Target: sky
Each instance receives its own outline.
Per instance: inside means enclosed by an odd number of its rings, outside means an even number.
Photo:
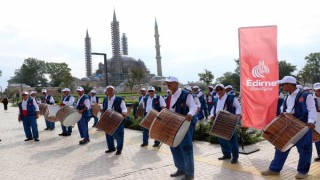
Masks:
[[[183,83],[200,80],[198,74],[208,68],[214,75],[214,81],[226,72],[233,71],[236,67],[234,60],[239,58],[238,28],[242,27],[276,25],[278,29],[278,60],[284,60],[296,66],[299,71],[305,64],[305,57],[314,52],[320,52],[320,1],[314,0],[303,1],[293,0],[227,0],[223,1],[205,0],[196,1],[183,0],[80,0],[1,0],[0,21],[0,69],[2,73],[0,80],[1,89],[4,90],[8,85],[7,81],[14,76],[15,70],[21,68],[24,60],[31,57],[49,62],[64,62],[68,64],[74,77],[80,78],[85,77],[85,57],[84,40],[87,29],[91,40],[93,52],[106,53],[110,58],[112,53],[111,38],[111,25],[114,9],[120,25],[120,33],[126,33],[128,40],[128,50],[129,56],[143,60],[151,73],[157,74],[154,31],[155,17],[157,20],[160,37],[163,76],[175,76]],[[99,62],[103,62],[103,56],[92,56],[93,64],[92,70],[96,70]]]

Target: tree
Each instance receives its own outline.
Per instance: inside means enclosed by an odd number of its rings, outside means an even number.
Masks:
[[[283,60],[279,61],[279,79],[281,79],[285,76],[290,76],[294,75],[292,73],[296,70],[296,66],[291,64],[292,63],[287,63],[286,60]]]
[[[234,89],[239,90],[240,90],[240,75],[236,73],[229,72],[225,72],[227,73],[224,73],[222,77],[217,78],[217,80],[216,81],[222,84],[227,85],[232,85]]]
[[[130,88],[131,94],[132,92],[132,91],[134,84],[134,79],[133,81],[132,77],[128,77],[128,78],[125,84],[126,86],[126,87]]]
[[[208,87],[209,85],[212,81],[214,78],[214,76],[211,71],[210,71],[206,69],[205,68],[205,72],[203,73],[198,73],[199,79],[201,81],[205,82],[207,85]]]
[[[303,71],[298,73],[300,77],[301,78],[307,82],[311,83],[312,84],[320,81],[320,54],[319,52],[317,53],[310,53],[307,57],[306,55],[305,59],[307,62],[306,64],[301,71]]]
[[[70,87],[73,80],[71,73],[71,70],[66,63],[57,63],[49,62],[51,63],[46,63],[47,71],[51,80],[50,85],[54,87],[58,87],[62,85],[62,84],[67,87]]]
[[[25,59],[23,64],[20,69],[15,70],[15,74],[9,81],[8,79],[8,83],[24,83],[33,87],[43,86],[47,86],[47,80],[45,77],[46,69],[46,65],[44,61],[38,60],[34,58],[27,58],[29,59]]]
[[[145,70],[140,68],[135,68],[131,69],[131,71],[133,80],[136,80],[141,88],[141,81],[145,76]]]

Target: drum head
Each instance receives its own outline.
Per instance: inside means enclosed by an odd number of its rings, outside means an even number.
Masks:
[[[75,111],[76,112],[73,112],[66,116],[67,117],[63,120],[62,121],[61,123],[65,126],[71,126],[75,125],[78,121],[80,121],[82,115],[79,113]]]
[[[57,112],[59,111],[60,107],[59,105],[50,105],[52,106],[48,106],[48,112],[49,112],[48,116],[50,117],[54,116],[55,117]]]
[[[297,143],[309,130],[309,128],[308,127],[304,127],[303,129],[299,131],[296,135],[291,138],[290,141],[280,150],[283,152],[287,151],[289,149]]]
[[[188,131],[190,126],[190,122],[185,120],[178,131],[177,131],[172,147],[177,147],[181,142]]]

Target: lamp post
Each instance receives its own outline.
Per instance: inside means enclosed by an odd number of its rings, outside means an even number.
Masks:
[[[108,86],[109,85],[108,80],[107,65],[107,54],[105,53],[97,53],[93,52],[90,54],[95,55],[103,55],[104,57],[104,64],[105,74],[105,78],[106,86]]]

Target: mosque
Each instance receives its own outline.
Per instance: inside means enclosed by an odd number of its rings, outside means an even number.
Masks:
[[[107,65],[108,83],[115,86],[119,86],[123,85],[130,76],[133,69],[138,69],[144,72],[145,78],[141,80],[141,84],[149,83],[153,79],[158,79],[162,76],[161,57],[160,52],[159,35],[157,23],[155,19],[155,39],[157,70],[157,77],[155,74],[151,74],[145,65],[145,63],[140,59],[136,60],[136,59],[128,55],[128,47],[127,38],[125,33],[123,33],[121,39],[121,44],[120,41],[120,30],[119,23],[117,20],[115,10],[113,16],[113,21],[111,22],[112,50],[112,57],[107,60]],[[86,78],[81,78],[90,81],[95,81],[100,82],[101,87],[105,85],[105,63],[99,63],[97,72],[92,72],[92,57],[91,40],[87,29],[85,40],[85,56],[86,74]]]

